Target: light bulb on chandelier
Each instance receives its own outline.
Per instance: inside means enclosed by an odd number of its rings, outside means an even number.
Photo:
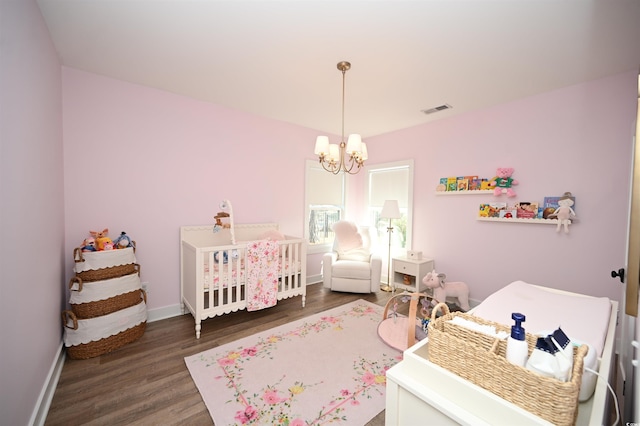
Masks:
[[[338,174],[341,170],[352,175],[358,173],[368,158],[366,144],[362,142],[360,134],[350,134],[346,143],[344,133],[345,74],[351,66],[350,62],[342,61],[337,64],[338,70],[342,71],[342,131],[340,144],[330,144],[328,136],[318,136],[316,141],[315,150],[315,154],[318,155],[320,163],[324,169],[334,174]]]

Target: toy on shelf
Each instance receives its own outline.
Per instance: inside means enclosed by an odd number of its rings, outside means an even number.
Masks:
[[[512,177],[514,170],[513,168],[498,168],[496,172],[496,176],[490,180],[491,184],[494,189],[494,195],[498,196],[504,193],[509,197],[513,197],[516,196],[516,192],[511,187],[520,183]]]
[[[572,207],[574,204],[573,197],[571,192],[565,192],[563,196],[557,201],[559,206],[552,215],[553,216],[557,217],[558,222],[556,232],[560,231],[561,227],[564,227],[564,232],[567,233],[569,232],[568,227],[570,220],[576,217],[575,213]]]
[[[462,310],[467,311],[470,309],[469,300],[469,289],[466,283],[462,282],[445,282],[446,276],[444,273],[437,273],[435,269],[433,271],[428,273],[423,279],[423,283],[429,288],[433,289],[433,293],[434,303],[442,302],[445,303],[447,297],[456,297]]]
[[[90,231],[91,236],[95,239],[97,251],[111,250],[114,248],[112,240],[107,235],[109,231],[107,227],[102,231]]]

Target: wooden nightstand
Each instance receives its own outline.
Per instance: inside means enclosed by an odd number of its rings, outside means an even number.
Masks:
[[[419,292],[421,288],[426,288],[426,286],[421,282],[425,275],[434,269],[434,261],[430,259],[411,260],[406,258],[392,258],[392,284],[395,289]]]

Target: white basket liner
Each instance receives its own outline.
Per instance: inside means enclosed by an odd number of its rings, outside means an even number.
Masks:
[[[82,256],[85,262],[79,262],[75,263],[74,270],[75,273],[79,273],[91,270],[96,270],[111,267],[132,264],[137,262],[135,256],[132,246],[124,249],[90,252],[82,252]]]
[[[69,317],[67,325],[69,326],[64,328],[64,338],[65,346],[69,347],[88,343],[110,337],[140,324],[147,320],[146,302],[142,302],[134,306],[120,310],[110,314],[89,319],[77,320],[78,326],[76,330],[67,327],[73,327],[73,322]]]
[[[78,291],[79,285],[76,281],[71,288],[69,302],[71,304],[80,304],[104,300],[136,290],[141,289],[141,283],[139,275],[136,273],[135,273],[111,279],[91,282],[82,282],[82,291]]]

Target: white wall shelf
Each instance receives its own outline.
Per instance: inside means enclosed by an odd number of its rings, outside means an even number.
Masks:
[[[476,220],[481,221],[493,222],[514,223],[540,224],[547,225],[557,225],[559,220],[555,219],[550,219],[528,218],[509,218],[487,217],[477,217]],[[569,224],[573,223],[569,220]]]
[[[489,190],[477,190],[455,191],[436,191],[435,194],[438,195],[492,195],[494,192],[493,188]]]

